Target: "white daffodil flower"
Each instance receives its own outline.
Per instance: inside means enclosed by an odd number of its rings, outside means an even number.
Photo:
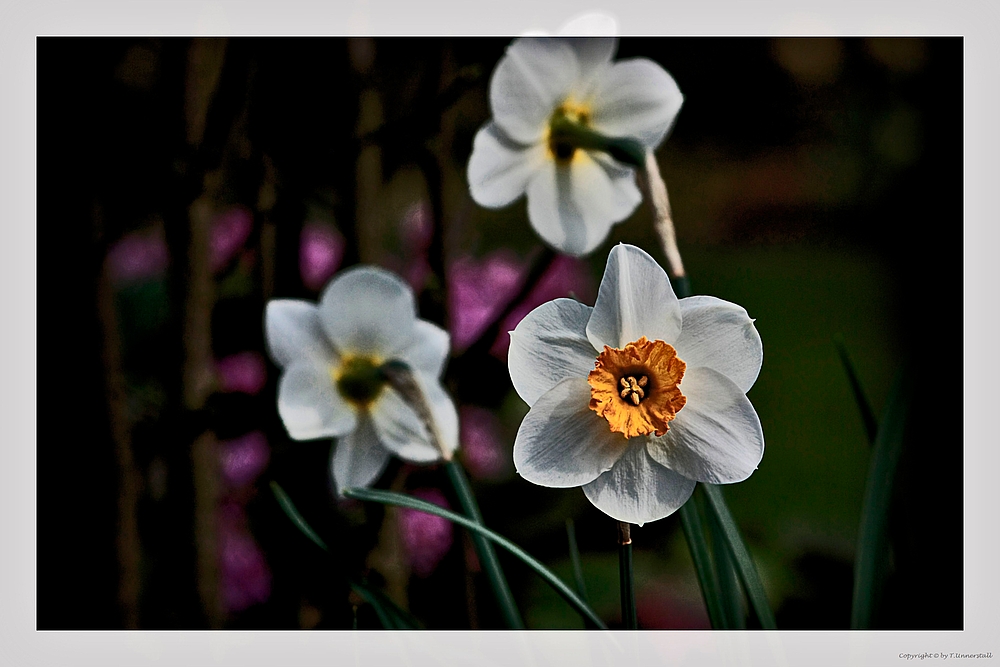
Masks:
[[[570,299],[555,299],[535,309],[510,333],[509,369],[514,388],[531,409],[520,426],[514,446],[514,463],[519,474],[532,483],[550,487],[582,487],[587,498],[599,509],[619,521],[640,524],[668,516],[686,503],[698,481],[715,484],[743,481],[756,469],[765,448],[760,421],[746,394],[758,377],[763,353],[759,335],[743,307],[713,297],[696,296],[678,300],[663,269],[642,249],[622,244],[612,248],[594,308]]]
[[[472,198],[481,206],[500,209],[526,194],[529,220],[542,239],[558,250],[578,257],[591,251],[606,238],[612,225],[627,218],[641,201],[633,169],[596,150],[577,148],[552,130],[554,125],[567,122],[611,138],[632,138],[651,150],[661,143],[681,107],[683,97],[671,76],[652,60],[637,58],[611,62],[617,47],[617,38],[520,38],[513,41],[493,72],[488,95],[493,117],[476,135],[467,173]]]
[[[271,300],[267,305],[265,319],[267,345],[272,358],[283,371],[278,388],[278,411],[291,438],[298,440],[336,438],[330,467],[338,492],[351,487],[364,487],[374,482],[385,469],[391,453],[412,462],[431,462],[452,455],[458,444],[458,420],[456,408],[438,380],[449,353],[449,334],[441,328],[417,317],[412,289],[396,275],[376,267],[360,266],[341,272],[325,287],[318,304],[300,300]],[[379,369],[387,361],[401,361],[409,366],[432,414],[440,437],[440,450],[424,422],[407,401],[388,384]]]

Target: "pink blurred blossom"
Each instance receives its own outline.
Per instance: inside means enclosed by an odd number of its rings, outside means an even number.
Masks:
[[[243,247],[251,233],[253,225],[252,213],[246,208],[239,206],[230,208],[215,216],[212,221],[210,240],[210,263],[213,271],[220,271]]]
[[[264,357],[260,353],[252,351],[246,351],[227,356],[216,361],[216,370],[219,382],[220,390],[224,392],[239,392],[253,395],[259,393],[265,385],[267,378],[266,363]]]
[[[404,249],[411,254],[421,253],[427,250],[433,237],[433,216],[428,203],[421,201],[411,205],[404,214],[400,221],[400,232],[404,245]]]
[[[418,293],[423,289],[432,271],[427,254],[433,235],[433,219],[429,204],[421,201],[413,203],[404,214],[397,225],[402,247],[400,253],[386,258],[384,262],[386,267],[400,275]]]
[[[572,292],[578,299],[590,303],[593,296],[593,285],[591,275],[585,262],[579,259],[565,255],[559,255],[542,275],[538,282],[528,295],[501,323],[500,333],[491,350],[492,354],[505,359],[509,344],[509,331],[513,330],[530,311],[544,303],[557,298],[569,297]]]
[[[323,287],[338,268],[343,257],[345,241],[343,237],[331,224],[315,221],[305,223],[301,233],[299,255],[300,273],[303,284],[310,290],[317,291]]]
[[[523,263],[511,250],[503,249],[490,254],[481,260],[465,257],[454,260],[448,272],[448,301],[453,348],[460,351],[472,344],[485,329],[496,315],[517,292],[521,278]]]
[[[221,476],[232,489],[251,484],[269,464],[270,449],[263,431],[253,431],[239,438],[221,443],[219,456]]]
[[[467,405],[460,407],[461,449],[463,460],[470,474],[479,479],[499,479],[509,471],[510,454],[502,446],[500,433],[501,425],[497,416],[491,411],[484,408]]]
[[[271,592],[271,574],[263,553],[247,528],[247,519],[243,509],[238,503],[225,503],[219,506],[217,514],[219,570],[219,587],[222,604],[228,612],[239,612],[268,599]]]
[[[111,278],[116,283],[129,283],[163,277],[169,264],[169,255],[162,226],[158,226],[153,229],[129,233],[111,246],[107,256]]]
[[[404,508],[400,511],[400,529],[405,548],[409,556],[412,571],[416,576],[424,578],[430,575],[451,548],[453,541],[453,528],[451,522],[439,517],[415,510]],[[414,490],[411,495],[444,508],[449,508],[446,498],[440,490],[435,488],[427,488]]]
[[[520,259],[511,251],[503,249],[492,253],[479,261],[470,257],[460,258],[452,264],[448,277],[450,327],[455,349],[461,350],[473,343],[518,292],[529,268],[528,263]],[[589,301],[593,293],[593,284],[586,263],[573,257],[558,255],[528,295],[501,323],[500,333],[491,350],[494,355],[505,358],[509,344],[508,332],[514,328],[528,312],[541,304],[558,297],[567,297],[572,293],[582,300]]]

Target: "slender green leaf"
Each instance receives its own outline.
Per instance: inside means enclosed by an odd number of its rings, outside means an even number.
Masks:
[[[583,600],[587,601],[587,595],[581,560],[576,537],[575,524],[572,518],[567,518],[565,522],[567,534],[569,550],[577,592]]]
[[[712,627],[716,629],[728,629],[721,601],[718,581],[711,561],[703,527],[699,508],[692,497],[680,509],[681,522],[706,606]]]
[[[387,629],[410,629],[423,627],[412,615],[400,608],[386,595],[362,581],[350,578],[349,582],[353,590],[374,608],[383,626]],[[291,499],[277,482],[271,481],[270,486],[275,497],[282,509],[296,527],[307,537],[318,546],[329,554],[330,550],[328,546],[306,521],[299,512]]]
[[[312,541],[326,551],[330,551],[327,545],[303,518],[288,495],[277,482],[272,480],[269,485],[279,504],[283,510],[297,528]]]
[[[710,514],[708,520],[710,532],[712,536],[712,549],[715,571],[719,584],[719,593],[725,622],[728,629],[746,629],[746,619],[742,597],[742,593],[728,548],[722,528],[714,514]]]
[[[399,607],[395,602],[384,593],[363,580],[352,579],[350,581],[351,588],[363,599],[373,607],[383,626],[387,629],[422,629],[423,625],[408,612]]]
[[[878,601],[883,583],[887,540],[886,529],[895,473],[901,453],[908,409],[913,390],[912,364],[907,363],[897,376],[888,398],[885,410],[874,441],[861,516],[857,553],[855,561],[851,629],[864,629],[870,627],[874,609]]]
[[[344,495],[355,499],[409,508],[442,517],[480,534],[506,549],[536,572],[575,609],[583,616],[589,619],[602,629],[607,629],[606,625],[577,594],[542,564],[512,542],[473,520],[430,503],[402,494],[386,491],[356,488],[344,490]]]
[[[855,368],[848,354],[843,337],[838,333],[833,339],[839,356],[846,373],[868,437],[869,444],[874,444],[878,427],[877,419],[863,390]]]
[[[762,628],[767,629],[776,629],[776,623],[760,578],[751,556],[728,509],[721,491],[717,486],[709,484],[701,484],[709,502],[709,507],[720,526],[740,579]]]
[[[524,629],[524,624],[492,544],[481,535],[474,532],[471,535],[485,573],[486,573],[508,627],[512,629]],[[482,526],[482,517],[467,478],[460,464],[453,459],[445,463],[445,467],[449,478],[455,490],[464,513],[471,519]]]

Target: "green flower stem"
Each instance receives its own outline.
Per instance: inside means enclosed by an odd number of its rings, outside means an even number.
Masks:
[[[614,159],[642,170],[646,163],[646,148],[638,141],[628,137],[616,138],[603,135],[585,126],[574,122],[563,116],[558,116],[551,121],[550,127],[551,131],[550,142],[556,143],[565,142],[577,148],[601,151],[607,153]]]
[[[471,536],[484,571],[487,575],[506,623],[510,629],[524,629],[524,624],[497,557],[495,550],[489,540],[474,531]],[[477,523],[483,525],[482,517],[467,478],[461,465],[453,459],[445,462],[445,469],[465,515]]]
[[[851,620],[851,629],[865,629],[870,627],[875,606],[879,598],[883,582],[887,546],[886,529],[895,473],[902,450],[903,438],[913,385],[913,364],[907,363],[897,376],[886,404],[885,410],[874,441],[862,510],[855,567]]]
[[[722,495],[722,491],[715,485],[701,484],[708,499],[710,509],[719,525],[740,579],[762,628],[767,629],[776,629],[776,623],[760,578],[753,561]]]
[[[349,498],[409,508],[442,517],[486,538],[506,549],[538,574],[575,609],[585,618],[590,620],[601,629],[607,629],[606,625],[594,611],[568,586],[542,564],[514,543],[473,520],[430,503],[402,494],[386,491],[356,488],[344,490],[344,495]]]
[[[689,548],[711,624],[714,629],[728,629],[722,606],[717,576],[713,567],[705,537],[700,510],[693,497],[680,508],[680,515],[682,526]]]
[[[626,522],[618,522],[619,559],[620,591],[623,628],[631,630],[638,629],[634,585],[633,558],[630,534],[630,525]]]

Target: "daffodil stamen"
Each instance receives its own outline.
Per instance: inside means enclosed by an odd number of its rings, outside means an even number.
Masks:
[[[331,367],[330,374],[339,393],[347,401],[359,407],[364,408],[371,404],[379,395],[387,381],[379,369],[381,363],[376,359],[366,356],[345,357],[338,366]]]
[[[573,142],[554,129],[567,123],[588,127],[590,118],[590,109],[586,106],[568,100],[557,108],[553,114],[549,124],[548,142],[551,155],[557,162],[565,164],[573,161],[578,148]]]
[[[660,340],[650,341],[642,337],[620,349],[606,346],[595,362],[595,368],[588,376],[591,392],[590,408],[606,419],[611,431],[622,433],[626,438],[652,434],[662,437],[669,429],[668,423],[674,419],[687,400],[678,388],[687,365],[677,357],[675,348]]]
[[[648,383],[648,376],[642,375],[638,380],[633,376],[623,377],[620,381],[623,387],[620,396],[625,399],[631,400],[634,405],[639,405],[640,401],[645,398],[645,393],[643,389]]]

